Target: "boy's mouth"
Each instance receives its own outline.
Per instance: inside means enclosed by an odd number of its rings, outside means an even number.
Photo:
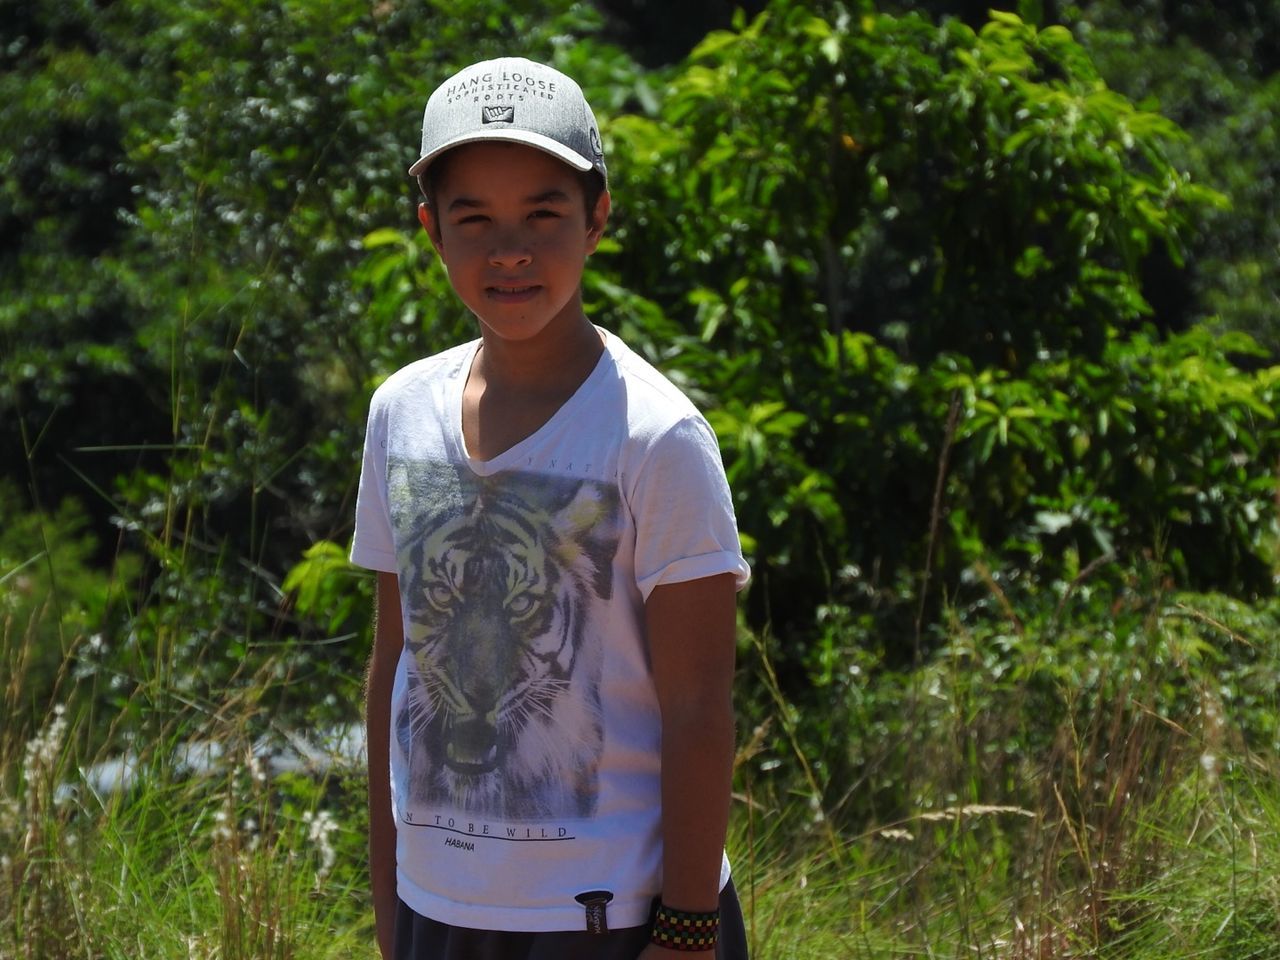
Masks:
[[[519,301],[527,299],[535,294],[539,288],[537,285],[492,285],[487,288],[488,295],[495,299],[506,302]]]

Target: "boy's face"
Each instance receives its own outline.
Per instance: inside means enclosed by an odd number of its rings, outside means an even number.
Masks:
[[[609,196],[603,192],[592,217],[586,216],[581,181],[571,168],[540,150],[519,144],[487,141],[459,146],[439,161],[447,164],[437,182],[435,206],[420,205],[419,216],[445,265],[454,290],[485,327],[485,334],[512,341],[526,341],[584,320],[578,292],[585,259],[597,248],[608,212]]]

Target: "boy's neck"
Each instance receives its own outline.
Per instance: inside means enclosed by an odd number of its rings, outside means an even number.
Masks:
[[[530,340],[507,341],[482,327],[482,345],[474,357],[463,391],[461,424],[464,443],[469,455],[485,461],[494,459],[541,428],[574,394],[595,368],[604,349],[601,333],[583,316],[579,302],[576,316],[571,314],[568,323],[557,323]]]
[[[579,300],[576,318],[571,322],[550,325],[538,336],[528,340],[510,341],[494,335],[481,325],[482,345],[473,362],[471,376],[482,380],[488,388],[496,388],[505,393],[526,393],[536,395],[564,395],[575,391],[592,371],[604,349],[603,337],[582,311]]]

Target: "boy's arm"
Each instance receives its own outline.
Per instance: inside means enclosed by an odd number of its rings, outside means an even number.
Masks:
[[[396,885],[396,830],[392,812],[389,776],[390,730],[390,704],[395,671],[403,645],[403,625],[397,576],[392,573],[378,572],[374,642],[369,667],[366,691],[366,733],[369,776],[368,787],[370,824],[369,833],[370,875],[378,945],[382,956],[388,960],[392,957],[394,921],[397,900]]]
[[[728,819],[734,752],[734,719],[732,692],[736,638],[735,577],[730,573],[685,582],[660,585],[651,592],[645,607],[646,629],[654,679],[662,717],[661,778],[663,852],[663,902],[673,909],[704,913],[718,909],[720,870]],[[641,956],[661,956],[667,952],[651,945]]]

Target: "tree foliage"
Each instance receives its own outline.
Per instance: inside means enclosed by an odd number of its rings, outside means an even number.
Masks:
[[[343,569],[368,392],[396,366],[474,333],[413,219],[412,161],[423,97],[451,69],[514,46],[579,78],[603,121],[616,217],[584,281],[589,311],[664,367],[706,410],[720,437],[756,579],[746,607],[752,626],[783,639],[780,681],[803,704],[841,662],[907,662],[936,649],[943,608],[1000,617],[1000,596],[1070,594],[1083,576],[1118,585],[1139,557],[1182,587],[1258,598],[1275,590],[1276,373],[1264,344],[1276,312],[1262,292],[1274,268],[1275,224],[1253,214],[1272,199],[1275,81],[1259,79],[1213,136],[1192,143],[1177,123],[1197,118],[1112,82],[1129,27],[1112,6],[1019,3],[1015,12],[884,12],[869,3],[779,1],[706,36],[681,60],[668,43],[615,44],[620,25],[588,4],[469,0],[420,6],[296,0],[117,0],[113,3],[5,5],[0,111],[0,442],[9,479],[27,489],[20,509],[45,518],[69,495],[81,499],[104,546],[142,558],[126,568],[136,602],[101,606],[106,631],[161,651],[138,683],[166,664],[190,666],[210,699],[246,680],[246,663],[265,661],[314,686],[363,661],[363,645],[326,641],[367,633],[366,581]],[[1172,18],[1169,58],[1190,30]],[[1206,53],[1204,76],[1228,77]],[[49,529],[79,530],[63,512]]]
[[[797,6],[775,5],[769,15],[738,31],[712,34],[669,85],[658,117],[619,117],[609,129],[626,157],[618,269],[696,337],[699,345],[672,361],[724,402],[713,415],[737,483],[741,523],[754,540],[760,618],[793,625],[815,598],[875,597],[886,622],[884,643],[909,644],[921,573],[953,592],[980,543],[991,566],[1069,579],[1076,561],[1161,547],[1179,576],[1198,586],[1219,586],[1227,569],[1239,590],[1268,590],[1267,497],[1273,442],[1270,381],[1241,373],[1202,335],[1161,340],[1143,286],[1143,260],[1155,245],[1179,261],[1190,226],[1222,202],[1219,195],[1194,183],[1167,158],[1182,134],[1168,119],[1139,109],[1103,84],[1086,53],[1063,28],[1040,29],[999,13],[985,28],[870,13],[827,20]],[[1202,422],[1199,410],[1219,403],[1198,393],[1183,421],[1169,391],[1182,365],[1198,355],[1215,373],[1196,381],[1239,391],[1239,405],[1224,417],[1240,428]],[[1206,476],[1175,478],[1189,462],[1244,470],[1225,509],[1174,506],[1178,491],[1218,487]],[[949,459],[943,502],[934,503],[942,451]],[[1198,449],[1203,429],[1223,444],[1211,454]],[[938,507],[950,513],[949,528],[930,523]],[[1152,404],[1135,419],[1132,403]]]
[[[1204,218],[1191,238],[1186,271],[1156,261],[1149,265],[1148,285],[1162,292],[1157,306],[1179,324],[1202,322],[1219,329],[1250,332],[1275,357],[1280,349],[1280,326],[1277,293],[1280,287],[1280,212],[1277,202],[1276,132],[1280,110],[1276,37],[1280,36],[1280,4],[1250,0],[1231,3],[1093,0],[1066,9],[1083,43],[1110,84],[1133,100],[1151,104],[1181,125],[1190,136],[1172,150],[1177,163],[1231,198],[1231,206]]]

